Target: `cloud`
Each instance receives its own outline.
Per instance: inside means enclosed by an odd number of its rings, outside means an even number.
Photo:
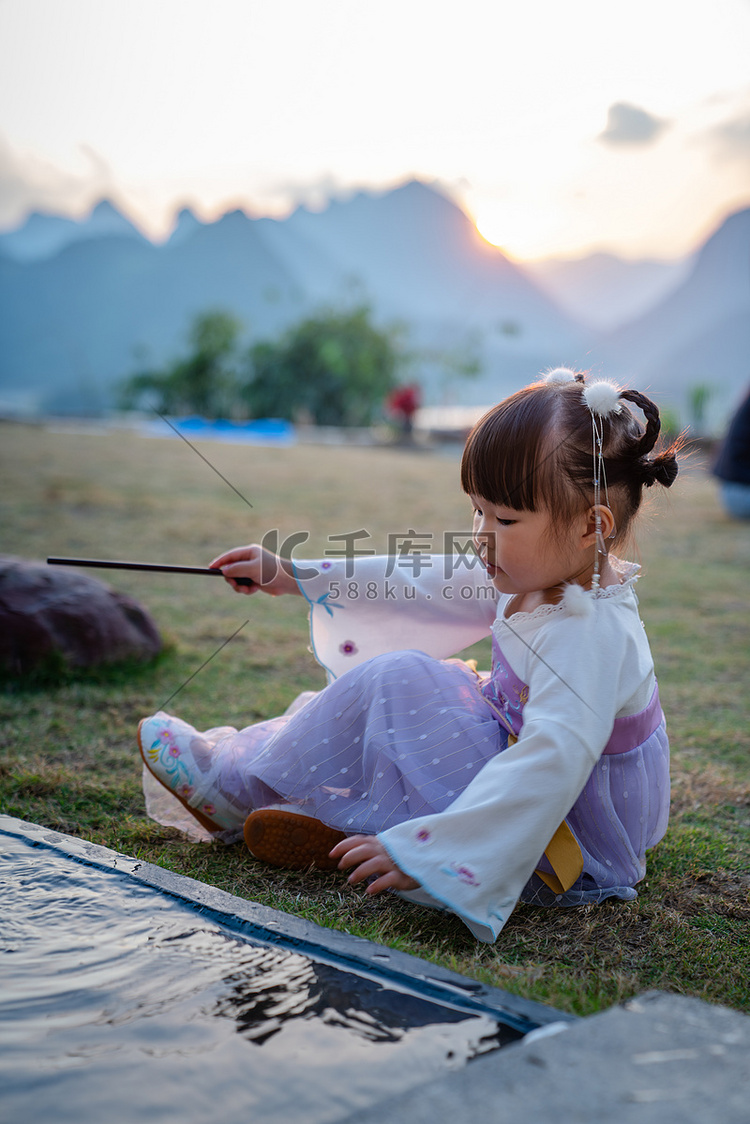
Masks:
[[[732,119],[726,120],[708,130],[706,136],[712,146],[717,157],[723,160],[730,160],[750,163],[750,109],[745,109]]]
[[[671,123],[656,117],[639,107],[628,103],[618,102],[609,106],[607,126],[597,139],[605,144],[613,146],[644,146],[653,142]]]
[[[32,152],[18,150],[0,133],[0,226],[6,228],[18,224],[28,212],[36,209],[56,213],[70,214],[83,213],[96,199],[113,194],[112,172],[98,153],[86,146],[79,146],[86,163],[81,172],[68,171]]]

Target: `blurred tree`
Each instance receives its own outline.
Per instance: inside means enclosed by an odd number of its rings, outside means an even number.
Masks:
[[[277,417],[292,420],[307,415],[318,425],[366,426],[372,423],[380,412],[385,398],[396,385],[398,374],[405,360],[396,331],[379,329],[372,323],[370,309],[364,305],[351,310],[322,312],[292,327],[276,342],[260,342],[249,351],[249,377],[243,389],[243,395],[253,417]]]
[[[231,415],[238,391],[236,370],[237,362],[237,344],[241,326],[235,318],[225,312],[214,311],[195,316],[189,332],[190,354],[161,370],[144,370],[133,375],[123,384],[120,395],[120,403],[123,408],[137,408],[146,401],[160,412],[173,414],[196,413],[208,419]]]
[[[469,331],[462,340],[450,346],[423,348],[413,357],[435,375],[443,403],[453,401],[461,392],[459,384],[478,376],[482,370],[480,355],[482,344],[481,332]]]
[[[707,383],[693,384],[688,391],[688,404],[690,415],[690,423],[695,435],[700,436],[704,433],[706,425],[706,415],[708,403],[714,393],[714,387]]]
[[[120,385],[119,405],[127,410],[149,406],[164,414],[181,415],[194,413],[206,418],[229,417],[275,417],[290,420],[308,419],[318,425],[368,426],[381,416],[387,399],[415,363],[439,373],[444,384],[476,375],[480,369],[472,339],[451,349],[405,349],[406,326],[376,327],[367,304],[341,310],[325,310],[292,326],[277,340],[256,342],[243,357],[239,349],[240,322],[226,312],[212,311],[196,316],[189,329],[189,353],[159,369],[145,367],[145,356],[139,356],[142,368]]]
[[[661,421],[661,434],[664,440],[670,443],[680,435],[681,427],[679,414],[674,407],[660,405],[659,409]]]

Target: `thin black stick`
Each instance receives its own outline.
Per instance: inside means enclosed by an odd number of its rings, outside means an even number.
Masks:
[[[118,569],[142,571],[182,573],[223,576],[222,571],[217,568],[197,567],[122,561],[56,557],[47,557],[48,564],[109,569]],[[251,586],[255,583],[250,578],[237,578],[237,584]]]
[[[196,448],[188,439],[168,418],[153,407],[155,413],[208,465],[251,509],[253,506],[239,490],[209,461],[207,457]]]

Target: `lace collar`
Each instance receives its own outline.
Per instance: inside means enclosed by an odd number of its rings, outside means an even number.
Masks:
[[[620,583],[598,588],[596,595],[575,584],[567,586],[560,601],[556,604],[543,604],[530,612],[518,611],[505,618],[504,612],[513,595],[500,595],[495,625],[505,621],[519,623],[533,623],[552,616],[584,616],[593,610],[594,602],[620,600],[629,595],[640,575],[641,568],[639,564],[625,561],[610,554],[609,561],[612,568],[620,578]]]

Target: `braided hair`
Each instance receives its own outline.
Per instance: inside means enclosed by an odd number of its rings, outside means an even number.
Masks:
[[[669,448],[649,457],[656,445],[661,429],[661,422],[658,407],[648,398],[636,390],[625,390],[620,392],[620,398],[632,402],[640,408],[646,419],[646,427],[641,437],[630,450],[629,455],[645,486],[649,487],[658,482],[666,487],[670,487],[679,472],[677,459],[678,443],[673,443]]]

